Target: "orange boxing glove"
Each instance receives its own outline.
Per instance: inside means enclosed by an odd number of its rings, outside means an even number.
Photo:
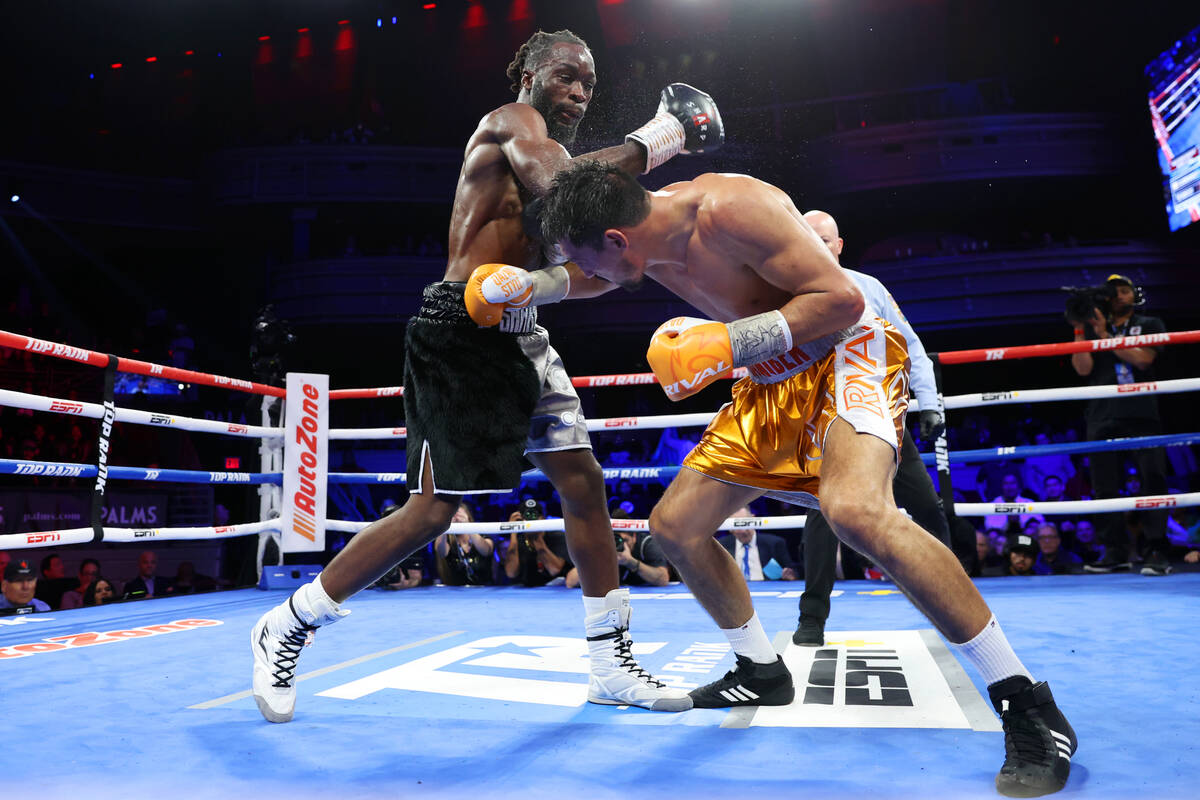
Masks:
[[[647,360],[667,395],[674,402],[692,395],[716,380],[730,376],[734,367],[731,341],[727,326],[723,323],[688,317],[677,317],[661,325],[654,334],[647,352]]]
[[[491,327],[499,324],[506,308],[523,308],[529,305],[540,305],[559,301],[564,298],[569,289],[569,277],[566,269],[560,265],[532,272],[513,266],[493,263],[479,266],[472,273],[466,284],[464,300],[469,315],[480,327]]]

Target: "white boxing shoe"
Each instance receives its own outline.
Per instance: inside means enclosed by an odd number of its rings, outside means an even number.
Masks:
[[[257,622],[251,631],[251,646],[254,659],[252,685],[254,697],[260,711],[266,720],[275,723],[289,722],[293,717],[296,697],[296,682],[295,673],[300,651],[312,642],[315,631],[322,625],[333,622],[349,613],[340,609],[319,586],[319,578],[315,581],[300,588],[284,603],[269,610]]]
[[[684,711],[693,708],[692,698],[685,691],[668,687],[643,669],[632,655],[632,641],[628,632],[631,609],[628,589],[616,589],[605,595],[605,612],[586,617],[586,630],[590,661],[590,673],[588,695],[588,702],[609,705],[633,705],[657,711]]]

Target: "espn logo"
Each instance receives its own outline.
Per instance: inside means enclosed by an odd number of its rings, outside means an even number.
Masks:
[[[844,653],[844,706],[913,706],[913,699],[896,650],[883,649],[849,648]],[[835,705],[835,693],[842,651],[838,649],[821,649],[816,652],[803,697],[803,704]]]
[[[53,400],[49,407],[49,412],[54,412],[79,415],[83,413],[84,407],[82,403],[58,400]]]
[[[1171,497],[1147,497],[1138,499],[1135,505],[1135,509],[1166,508],[1177,507],[1177,498]]]

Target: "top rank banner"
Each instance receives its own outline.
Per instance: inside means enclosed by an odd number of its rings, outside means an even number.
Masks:
[[[325,527],[327,494],[329,389],[327,375],[299,373],[287,373],[284,436],[284,452],[282,530],[282,549],[284,553],[322,551],[325,547]]]

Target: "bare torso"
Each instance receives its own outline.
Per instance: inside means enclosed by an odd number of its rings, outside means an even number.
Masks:
[[[825,291],[830,280],[841,281],[837,264],[787,195],[778,188],[748,176],[727,174],[704,174],[691,181],[669,185],[654,200],[665,199],[690,227],[685,263],[649,263],[645,274],[705,313],[710,318],[725,322],[783,307],[800,293]],[[764,261],[779,250],[769,242],[747,241],[743,231],[728,223],[743,209],[752,214],[765,203],[797,223],[788,240],[791,250],[783,276],[775,266],[764,270]]]
[[[504,263],[531,269],[541,266],[541,245],[527,236],[523,228],[521,214],[529,195],[520,184],[500,145],[496,132],[498,117],[505,112],[503,107],[485,117],[467,144],[454,201],[449,232],[449,256],[444,281],[466,281],[475,267],[487,263]]]

